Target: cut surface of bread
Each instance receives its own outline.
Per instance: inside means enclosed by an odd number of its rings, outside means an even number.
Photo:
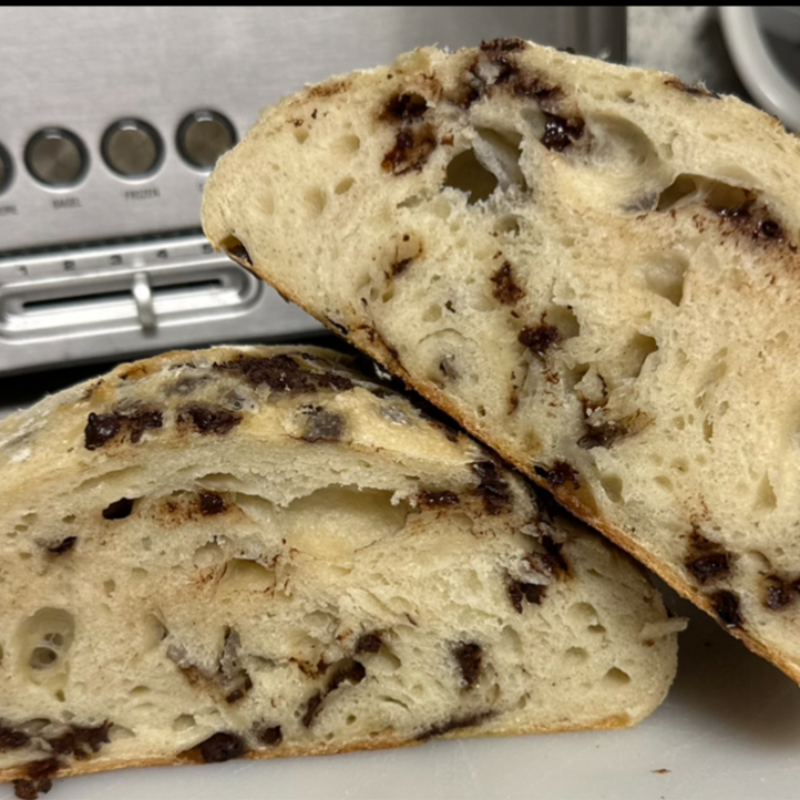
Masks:
[[[678,620],[668,618],[659,594],[631,558],[566,515],[471,438],[428,417],[408,399],[356,372],[351,358],[318,348],[223,348],[175,353],[126,365],[0,422],[0,688],[0,780],[15,780],[21,797],[46,789],[53,777],[131,766],[337,752],[414,744],[436,737],[515,734],[634,725],[661,703],[675,674]]]
[[[800,143],[772,118],[732,97],[721,97],[662,73],[612,65],[505,38],[448,55],[430,47],[402,56],[392,66],[330,79],[269,108],[239,146],[220,161],[206,188],[203,220],[208,238],[425,395],[583,518],[635,555],[756,651],[800,682],[800,285],[800,210],[794,184],[800,169]]]

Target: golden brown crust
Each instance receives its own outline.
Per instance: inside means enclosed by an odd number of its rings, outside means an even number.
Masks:
[[[345,747],[323,746],[305,748],[299,747],[280,747],[273,750],[250,751],[241,758],[250,760],[258,760],[287,757],[335,755],[359,751],[382,750],[421,745],[433,740],[412,740],[402,741],[369,738],[352,742]],[[96,759],[75,762],[60,769],[53,778],[73,777],[139,767],[184,766],[190,764],[204,764],[202,760],[182,754],[167,756],[158,756],[127,761],[107,761]],[[488,732],[478,726],[473,729],[462,729],[444,734],[435,738],[444,739],[481,738],[552,733],[562,733],[591,730],[609,730],[631,727],[630,719],[619,714],[602,719],[592,726],[568,724],[552,728],[531,727],[522,729]],[[26,778],[25,766],[0,770],[0,784]]]

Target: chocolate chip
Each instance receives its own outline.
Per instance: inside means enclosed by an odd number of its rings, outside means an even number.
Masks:
[[[765,205],[757,203],[758,196],[756,192],[738,187],[732,187],[720,182],[713,181],[705,202],[706,206],[728,224],[755,241],[766,245],[785,243],[786,239],[784,231],[778,222],[769,216],[769,210]]]
[[[269,746],[274,746],[280,744],[282,740],[282,733],[281,726],[266,726],[257,731],[256,735],[258,740],[262,743]]]
[[[323,696],[321,691],[318,691],[310,697],[306,704],[306,707],[301,720],[304,727],[309,728],[318,712],[323,700]]]
[[[343,336],[346,336],[349,332],[347,327],[342,324],[335,321],[328,316],[326,316],[327,323]]]
[[[576,117],[568,119],[552,114],[545,113],[545,129],[541,141],[547,149],[558,152],[562,152],[582,135],[585,125],[584,120]]]
[[[778,223],[771,219],[767,219],[759,223],[759,228],[760,232],[764,237],[772,239],[783,239],[783,234],[782,229]]]
[[[241,374],[254,389],[265,384],[273,392],[300,393],[314,392],[319,389],[332,389],[338,391],[348,391],[354,387],[352,380],[346,376],[333,372],[318,373],[309,371],[289,355],[283,354],[266,358],[248,357],[214,365],[214,369],[227,371]]]
[[[398,276],[405,272],[411,264],[414,258],[404,258],[406,259],[399,260],[393,263],[390,269],[392,277]]]
[[[376,632],[371,633],[365,633],[360,636],[355,645],[355,653],[377,653],[380,649],[382,642],[381,636]]]
[[[0,724],[0,751],[11,749],[18,749],[27,746],[30,741],[30,736],[23,731],[10,728],[4,725]]]
[[[550,469],[545,469],[538,466],[534,468],[535,473],[546,480],[552,486],[560,486],[564,485],[568,482],[572,484],[575,490],[580,489],[580,485],[579,473],[570,465],[566,462],[562,461],[556,461]]]
[[[226,512],[226,504],[223,498],[218,494],[211,492],[204,492],[200,494],[200,510],[202,514],[208,516],[220,514]]]
[[[140,441],[146,429],[161,428],[163,423],[161,411],[144,408],[133,412],[123,413],[118,411],[101,415],[90,413],[84,432],[86,449],[94,450],[102,446],[115,437],[125,428],[130,432],[130,441],[135,444]]]
[[[519,343],[531,350],[538,356],[543,357],[546,351],[551,347],[559,342],[560,336],[558,329],[556,327],[542,323],[536,326],[523,328],[518,337]]]
[[[102,511],[103,518],[107,520],[115,520],[127,518],[133,510],[134,500],[125,497],[113,502]]]
[[[536,605],[540,605],[545,596],[547,587],[543,585],[528,583],[510,579],[507,585],[507,592],[513,606],[518,613],[522,613],[523,609],[523,598],[529,603]]]
[[[442,723],[433,725],[419,733],[414,738],[418,741],[424,741],[436,736],[441,736],[453,730],[472,727],[481,723],[492,717],[496,712],[488,710],[460,717],[453,717]]]
[[[48,553],[58,556],[62,555],[73,549],[77,541],[77,536],[69,536],[60,541],[50,545],[47,548]],[[2,738],[1,740],[2,733],[0,733],[0,749],[2,746]]]
[[[161,411],[150,409],[144,409],[123,417],[130,431],[130,441],[137,444],[141,439],[145,430],[150,429],[157,429],[163,427],[163,417]]]
[[[444,506],[451,506],[459,504],[460,500],[458,495],[451,491],[445,490],[443,491],[424,491],[419,494],[418,499],[420,507],[425,508],[432,508]]]
[[[587,425],[587,433],[582,436],[577,442],[578,446],[584,449],[589,450],[598,447],[608,448],[618,439],[627,435],[629,431],[625,425],[621,423],[613,421],[608,421],[598,425]]]
[[[36,780],[44,778],[49,778],[56,774],[60,766],[59,761],[55,758],[50,758],[39,760],[30,763],[25,766],[26,775],[30,778]]]
[[[729,574],[731,565],[729,555],[722,546],[717,543],[713,542],[703,535],[697,525],[693,525],[692,533],[690,534],[688,552],[684,562],[685,566],[701,585],[723,578]]]
[[[561,571],[568,574],[570,570],[569,565],[562,553],[563,543],[556,542],[550,535],[544,535],[541,539],[541,543],[546,551],[551,563],[555,565],[556,571]]]
[[[670,86],[682,92],[692,96],[709,98],[714,99],[720,99],[720,95],[713,91],[711,91],[700,85],[690,85],[685,83],[676,77],[672,77],[664,81],[665,85]]]
[[[241,415],[230,411],[224,408],[201,405],[191,405],[180,408],[177,419],[179,425],[186,425],[190,420],[195,430],[203,435],[210,434],[224,435],[231,431],[235,426],[241,423],[242,419]]]
[[[420,119],[426,112],[428,108],[426,99],[422,96],[416,93],[397,93],[388,100],[380,117],[383,121],[406,122]]]
[[[91,754],[99,751],[103,744],[109,743],[109,731],[111,726],[110,722],[106,721],[98,726],[85,726],[73,725],[59,736],[46,739],[55,754],[61,755],[73,755],[76,759],[81,760],[88,758]]]
[[[306,407],[303,411],[307,418],[306,425],[301,438],[306,442],[329,441],[338,441],[342,439],[346,427],[344,418],[340,414],[318,407]]]
[[[230,235],[221,242],[221,247],[228,255],[234,258],[245,262],[248,266],[252,266],[252,260],[247,250],[241,241],[233,235]]]
[[[716,613],[720,621],[728,628],[740,628],[744,625],[739,609],[739,600],[736,594],[726,590],[722,590],[712,594],[709,598]]]
[[[510,580],[507,585],[507,592],[512,605],[517,612],[521,614],[523,609],[523,594],[520,583],[518,581]]]
[[[458,664],[459,669],[461,673],[461,686],[466,690],[471,690],[477,683],[480,677],[482,665],[483,648],[478,644],[473,642],[467,643],[457,643],[451,650]]]
[[[516,38],[498,38],[490,41],[482,41],[480,45],[481,50],[488,53],[493,52],[514,52],[526,49],[526,44],[522,39]]]
[[[428,122],[410,127],[403,127],[397,133],[394,145],[385,155],[381,165],[383,170],[396,176],[400,176],[412,171],[420,171],[436,148],[438,143],[434,127]]]
[[[240,700],[252,689],[253,685],[252,681],[247,673],[245,671],[241,677],[241,685],[225,695],[224,699],[228,704],[232,704]]]
[[[272,390],[280,392],[301,391],[309,391],[313,389],[313,384],[307,371],[303,369],[299,363],[289,355],[283,354],[268,358],[244,358],[222,363],[213,364],[214,369],[240,373],[250,385],[255,388],[265,385]]]
[[[49,779],[43,779],[40,781],[35,781],[24,779],[17,779],[13,781],[15,792],[15,796],[21,800],[37,800],[40,793],[47,793],[52,787],[52,781]]]
[[[520,585],[526,600],[530,603],[536,605],[540,605],[546,594],[547,587],[543,585],[523,582]]]
[[[520,71],[518,65],[501,55],[495,54],[490,60],[497,70],[496,76],[494,79],[494,85],[500,85],[508,83],[517,83]]]
[[[685,563],[687,568],[694,576],[701,585],[729,575],[730,567],[728,554],[724,552],[715,552],[694,559]]]
[[[88,420],[84,431],[85,441],[85,448],[91,451],[106,444],[109,440],[113,439],[120,432],[121,424],[119,417],[115,414],[101,414],[89,413]]]
[[[556,560],[548,553],[542,553],[537,552],[527,555],[524,559],[527,563],[530,569],[537,573],[547,577],[555,575],[558,571],[560,567]],[[555,544],[551,537],[546,537],[554,546]],[[559,550],[562,545],[558,545]]]
[[[471,466],[473,472],[480,480],[479,485],[474,489],[474,493],[482,498],[487,512],[491,515],[499,514],[511,505],[511,491],[507,482],[499,476],[497,466],[491,461],[474,462]]]
[[[40,793],[47,793],[52,787],[52,778],[57,772],[60,766],[59,761],[53,757],[28,763],[25,768],[28,779],[14,779],[15,795],[22,800],[36,800]]]
[[[219,732],[214,734],[199,745],[201,756],[206,763],[218,763],[241,757],[247,752],[247,748],[243,740],[237,734],[226,732]]]
[[[769,583],[764,602],[765,606],[771,610],[778,611],[784,608],[790,604],[794,598],[789,586],[775,574],[767,578]]]
[[[495,298],[500,302],[504,304],[511,305],[515,304],[525,296],[525,291],[518,286],[515,282],[511,265],[509,261],[505,261],[499,269],[492,275],[491,280],[494,285],[492,291]]]

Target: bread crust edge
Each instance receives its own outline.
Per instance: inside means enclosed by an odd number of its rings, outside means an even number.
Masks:
[[[648,715],[649,711],[634,719],[628,716],[614,715],[599,720],[591,726],[579,725],[567,725],[551,727],[533,727],[495,731],[484,731],[477,725],[474,730],[462,729],[426,739],[417,740],[413,739],[403,741],[371,739],[356,740],[343,747],[321,746],[304,748],[300,746],[250,751],[236,760],[261,760],[277,758],[305,756],[326,756],[361,751],[384,750],[422,745],[434,740],[447,739],[467,739],[587,731],[620,729],[634,727]],[[52,776],[54,780],[130,768],[197,765],[206,763],[199,754],[185,753],[130,760],[118,759],[110,762],[99,759],[74,762],[61,768]],[[0,784],[27,778],[24,765],[0,770]]]

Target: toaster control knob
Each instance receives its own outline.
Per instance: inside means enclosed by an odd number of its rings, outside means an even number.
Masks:
[[[0,194],[9,185],[11,178],[12,170],[10,157],[5,149],[0,144]]]
[[[35,134],[29,141],[25,151],[25,160],[30,173],[39,181],[49,186],[64,187],[78,183],[85,173],[88,165],[88,156],[84,146],[78,137],[69,131],[58,128],[46,128]]]
[[[192,113],[185,117],[178,128],[177,145],[181,154],[192,166],[203,169],[211,169],[220,156],[234,145],[236,141],[235,131],[230,121],[216,111],[200,110]]]
[[[163,151],[158,133],[148,124],[136,119],[125,119],[116,122],[109,127],[103,137],[101,147],[104,160],[113,171],[124,177],[141,177],[153,172],[158,165]]]

